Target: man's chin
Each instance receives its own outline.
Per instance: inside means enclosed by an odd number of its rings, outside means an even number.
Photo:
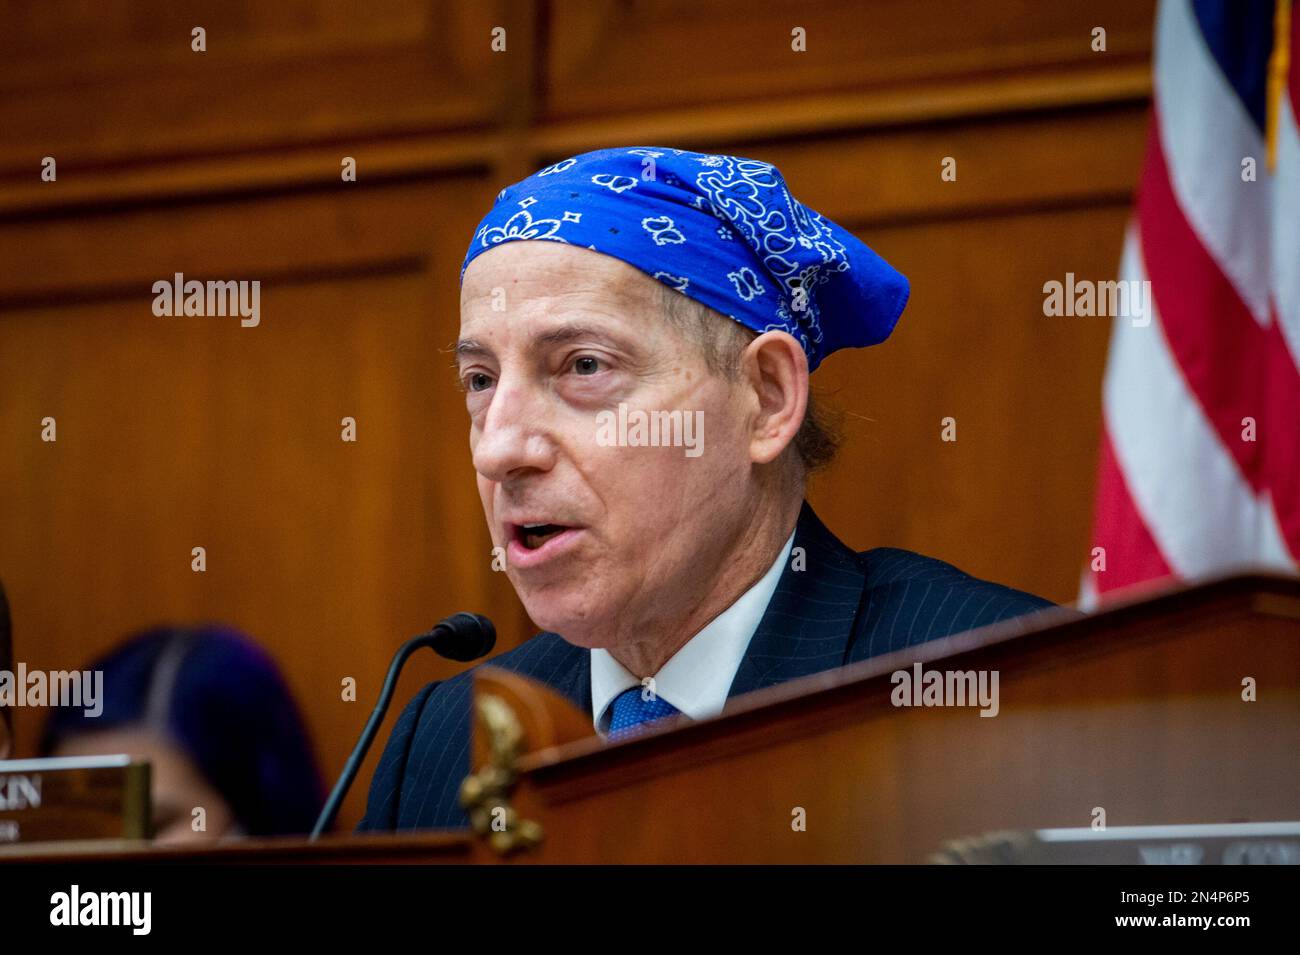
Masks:
[[[545,593],[529,594],[520,593],[521,600],[531,620],[544,631],[557,633],[574,646],[593,648],[602,646],[613,636],[610,624],[616,617],[616,610],[594,605],[582,593],[558,594],[549,589]]]

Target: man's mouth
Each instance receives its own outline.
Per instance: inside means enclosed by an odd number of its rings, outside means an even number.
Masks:
[[[547,523],[531,524],[517,525],[515,529],[515,536],[525,549],[530,551],[538,549],[548,540],[569,529],[567,526]]]
[[[528,521],[519,523],[508,522],[505,527],[508,537],[506,553],[508,563],[517,570],[525,570],[547,564],[571,552],[583,533],[583,528],[576,526],[543,521]]]

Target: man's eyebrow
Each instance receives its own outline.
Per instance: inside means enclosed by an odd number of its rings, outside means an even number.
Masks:
[[[540,334],[533,338],[529,344],[531,350],[547,347],[566,344],[576,341],[594,339],[617,345],[621,340],[596,325],[568,324]],[[458,340],[454,347],[457,358],[470,357],[482,357],[492,355],[491,350],[473,337]]]
[[[454,345],[454,350],[457,358],[464,357],[480,357],[490,354],[490,350],[475,339],[461,339]]]
[[[616,337],[610,335],[607,331],[596,326],[575,324],[569,324],[538,335],[531,343],[532,347],[560,345],[583,339],[595,339],[613,343],[619,341]]]

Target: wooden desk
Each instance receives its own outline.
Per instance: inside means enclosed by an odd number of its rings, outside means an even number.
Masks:
[[[186,851],[186,859],[241,862],[923,862],[949,840],[1003,830],[1089,827],[1102,809],[1107,826],[1293,821],[1300,818],[1300,579],[1254,574],[1222,579],[1141,599],[1086,617],[1054,611],[937,641],[737,698],[716,719],[657,726],[638,738],[610,745],[590,734],[590,719],[544,688],[494,668],[481,668],[475,695],[485,702],[475,729],[475,766],[494,765],[514,781],[484,801],[484,819],[501,806],[517,833],[529,822],[541,831],[538,845],[500,854],[485,834],[338,836],[316,843],[286,840]],[[918,663],[926,670],[998,673],[998,715],[984,718],[976,706],[895,706],[896,674]],[[176,850],[103,848],[75,852],[83,858],[178,858]],[[1243,699],[1243,681],[1254,681],[1254,701]],[[46,850],[26,858],[68,858]]]

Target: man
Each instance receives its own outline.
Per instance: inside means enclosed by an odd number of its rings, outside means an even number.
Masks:
[[[595,731],[618,741],[664,716],[711,717],[740,694],[1049,606],[1041,599],[967,576],[947,563],[886,547],[858,554],[833,537],[803,500],[807,475],[827,461],[835,445],[809,400],[809,373],[837,348],[876,344],[889,336],[907,300],[907,280],[851,234],[795,201],[776,167],[752,160],[663,148],[617,148],[573,156],[502,191],[472,240],[462,271],[459,370],[471,423],[470,442],[482,502],[494,544],[504,549],[507,573],[532,619],[547,631],[490,662],[550,685],[592,716]],[[468,767],[471,671],[423,688],[398,719],[373,779],[363,829],[464,827],[468,821],[456,798]]]

